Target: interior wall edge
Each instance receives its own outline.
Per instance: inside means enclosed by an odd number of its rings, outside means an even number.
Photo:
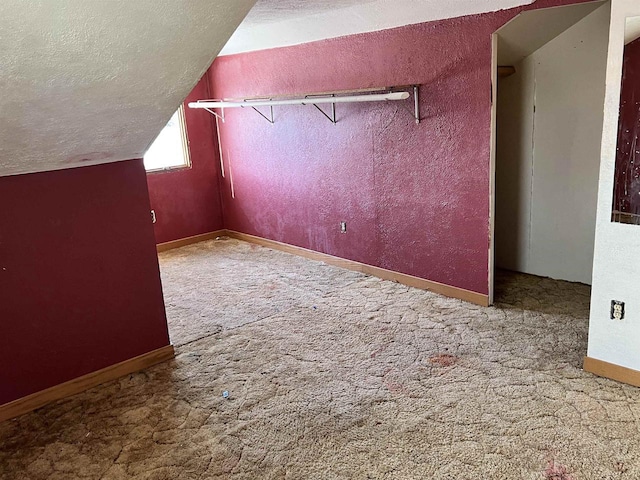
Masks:
[[[10,402],[0,406],[0,422],[8,420],[33,411],[55,401],[69,397],[97,386],[117,379],[174,358],[175,352],[173,345],[168,345],[130,359],[71,380]]]
[[[637,280],[640,273],[640,263],[637,259],[640,251],[640,232],[637,226],[612,222],[611,218],[620,109],[625,26],[627,17],[640,16],[640,4],[635,0],[611,0],[611,11],[605,104],[602,137],[595,245],[594,252],[593,274],[587,355],[615,364],[640,370],[640,350],[637,339],[640,334],[640,309],[637,292]],[[612,300],[625,302],[625,315],[622,321],[612,320],[610,314]]]
[[[489,307],[489,296],[479,293],[394,271],[323,253],[297,246],[231,230],[225,230],[226,235],[234,239],[256,244],[270,248],[342,268],[363,273],[386,280],[394,281],[404,285],[425,290],[448,297],[462,300],[474,304],[485,307]]]
[[[6,340],[0,350],[0,406],[122,362],[170,344],[144,166],[140,158],[127,161],[61,171],[0,178],[0,202],[6,207],[0,210],[0,337]]]
[[[221,201],[219,182],[220,177],[215,128],[212,122],[213,116],[204,110],[188,109],[186,104],[199,99],[209,97],[209,78],[207,72],[187,97],[184,103],[185,107],[184,121],[187,135],[190,166],[168,170],[147,172],[147,180],[151,207],[157,216],[154,226],[155,244],[164,243],[192,236],[208,233],[223,228]]]
[[[225,220],[224,197],[222,193],[223,184],[222,186],[223,173],[221,140],[219,134],[218,119],[213,115],[208,115],[211,134],[214,144],[212,155],[215,164],[216,174],[215,185],[217,192],[218,201],[220,213],[220,225],[224,228]],[[206,86],[207,98],[212,99],[214,96],[212,86],[212,77],[211,70],[212,62],[204,75]]]
[[[485,307],[489,306],[489,296],[482,294],[409,275],[323,253],[297,246],[231,230],[225,229],[181,239],[174,241],[158,244],[157,249],[159,253],[225,236],[239,240],[260,245],[277,250],[347,269],[364,273],[387,280],[396,281],[402,284],[434,292],[452,298],[456,298]]]
[[[640,387],[640,371],[625,367],[587,356],[585,356],[583,366],[584,371],[605,378],[628,384],[633,386]]]
[[[157,244],[157,250],[159,253],[162,252],[167,251],[197,243],[204,241],[215,239],[226,234],[226,230],[219,230],[207,233],[188,237],[172,241]]]

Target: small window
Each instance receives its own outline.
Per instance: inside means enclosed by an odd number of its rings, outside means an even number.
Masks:
[[[188,143],[185,121],[184,106],[181,106],[174,114],[144,155],[144,163],[146,171],[154,171],[178,168],[189,167],[190,163]]]

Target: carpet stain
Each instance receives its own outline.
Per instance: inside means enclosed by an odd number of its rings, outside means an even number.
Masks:
[[[567,469],[564,465],[556,463],[555,460],[549,460],[546,468],[544,472],[544,476],[545,480],[574,480],[572,476],[568,473]]]
[[[384,345],[382,346],[381,346],[373,352],[372,352],[370,356],[371,358],[375,358],[380,354],[385,351],[388,347],[388,345]]]
[[[614,466],[615,471],[621,474],[626,473],[628,469],[622,461],[617,461]]]
[[[448,354],[439,354],[429,358],[429,362],[434,365],[442,367],[449,367],[455,365],[458,360],[456,356]]]
[[[403,385],[399,383],[396,383],[392,381],[385,380],[384,382],[383,382],[386,388],[391,392],[396,394],[400,394],[409,395],[409,392],[407,388]]]
[[[423,480],[504,479],[587,480],[640,479],[640,389],[590,375],[581,370],[587,346],[590,291],[589,286],[506,272],[496,273],[496,307],[485,308],[280,252],[229,239],[220,239],[165,252],[159,256],[171,341],[177,347],[175,359],[49,405],[30,414],[0,424],[0,480],[227,480],[332,479]]]

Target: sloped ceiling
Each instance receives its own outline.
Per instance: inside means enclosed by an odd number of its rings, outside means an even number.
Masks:
[[[527,11],[520,14],[498,30],[499,41],[498,60],[499,65],[513,65],[533,53],[587,16],[605,4],[604,0],[586,3],[555,7],[537,10]]]
[[[424,22],[500,10],[533,3],[533,0],[258,0],[257,4],[226,45],[220,55],[225,55],[286,46],[359,33],[375,31]]]
[[[250,25],[254,26],[291,19],[297,19],[301,17],[333,11],[348,7],[355,6],[369,5],[374,3],[378,0],[258,0],[248,15],[243,22],[244,25]]]
[[[255,2],[251,0],[1,0],[0,6],[0,176],[43,171],[116,161],[140,157],[208,67]]]
[[[629,17],[626,19],[625,40],[625,45],[626,45],[640,38],[640,17]]]

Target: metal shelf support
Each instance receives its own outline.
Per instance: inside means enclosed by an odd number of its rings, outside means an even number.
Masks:
[[[331,103],[331,116],[329,115],[321,108],[315,103],[309,103],[312,105],[330,121],[335,125],[337,123],[336,116],[336,110],[335,103]],[[330,96],[323,95],[317,96],[306,96],[305,98],[312,100],[316,98],[335,98],[335,94],[331,94]]]
[[[390,101],[400,101],[410,99],[412,90],[414,107],[412,111],[404,105],[401,106],[409,111],[418,125],[421,121],[420,110],[419,85],[412,86],[370,89],[348,92],[334,92],[318,94],[309,94],[299,97],[275,99],[271,98],[258,98],[239,100],[201,100],[189,103],[189,108],[200,108],[208,111],[224,122],[225,118],[224,113],[224,108],[243,108],[250,107],[271,124],[274,124],[274,116],[273,107],[281,105],[312,105],[334,124],[337,124],[336,111],[336,103],[343,103],[379,102]],[[266,115],[256,107],[269,106],[271,115]],[[318,105],[330,103],[331,109],[330,115]],[[213,109],[219,109],[221,113],[217,113]]]

